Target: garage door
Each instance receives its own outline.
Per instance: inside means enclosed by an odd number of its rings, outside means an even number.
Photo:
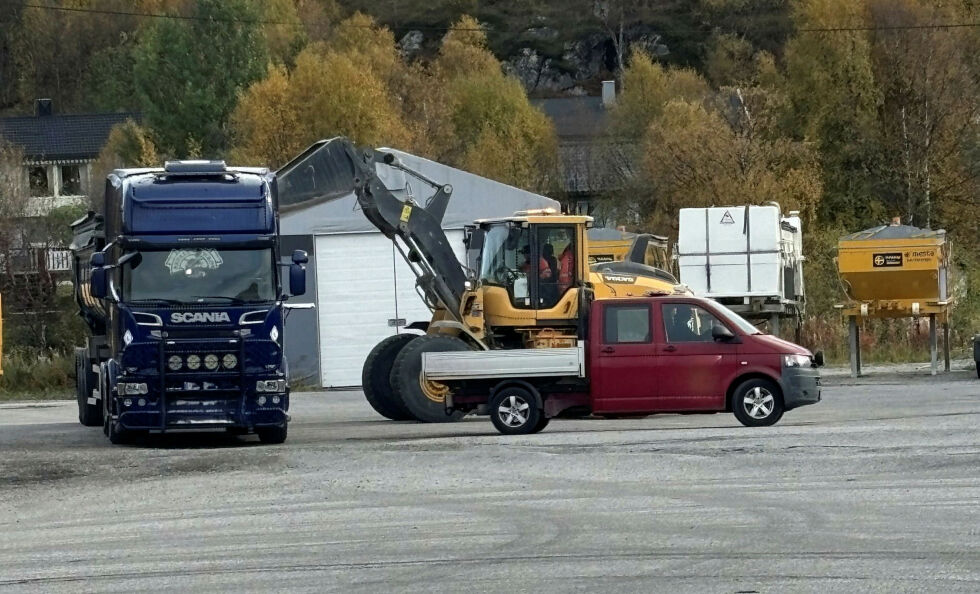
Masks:
[[[388,238],[377,232],[316,236],[315,241],[317,273],[318,324],[320,355],[321,382],[324,387],[360,386],[362,365],[371,349],[384,338],[398,332],[395,324],[403,320],[407,324],[418,321],[429,321],[431,314],[415,291],[415,276]],[[462,230],[446,231],[459,259],[463,254]]]

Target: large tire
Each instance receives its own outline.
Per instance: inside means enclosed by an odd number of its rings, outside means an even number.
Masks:
[[[533,396],[526,389],[516,386],[504,388],[498,391],[490,401],[489,408],[492,423],[501,434],[510,435],[522,435],[535,433],[541,430],[547,425],[547,421]]]
[[[75,348],[76,396],[78,405],[79,421],[83,426],[102,426],[102,408],[99,402],[93,405],[87,402],[92,395],[93,386],[99,381],[96,375],[93,383],[93,374],[90,368],[90,362],[84,348]]]
[[[415,420],[415,418],[400,399],[394,395],[390,378],[395,359],[401,350],[411,341],[420,337],[415,334],[398,334],[387,338],[376,345],[372,350],[365,361],[362,371],[362,387],[365,397],[372,408],[381,415],[391,420],[399,421],[404,420]]]
[[[281,444],[286,441],[288,433],[288,424],[283,422],[283,425],[276,427],[265,427],[257,428],[256,432],[260,440],[264,444]]]
[[[417,337],[404,346],[395,358],[390,376],[390,380],[394,395],[403,403],[405,407],[418,421],[435,423],[458,421],[465,414],[459,411],[447,416],[444,397],[427,393],[423,390],[421,378],[421,361],[423,352],[465,351],[470,349],[461,339],[445,335],[427,335]]]
[[[734,415],[743,425],[751,427],[770,426],[779,421],[784,412],[784,405],[780,388],[774,382],[764,379],[750,379],[737,386],[733,393],[732,408]]]

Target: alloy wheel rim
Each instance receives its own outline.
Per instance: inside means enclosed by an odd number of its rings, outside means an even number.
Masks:
[[[511,395],[503,400],[499,406],[497,413],[498,417],[504,425],[514,428],[524,425],[528,419],[530,410],[530,406],[524,398],[515,395]]]
[[[775,406],[775,399],[772,393],[768,390],[762,387],[757,386],[748,392],[743,398],[743,407],[746,413],[750,417],[757,420],[765,419],[772,414]]]

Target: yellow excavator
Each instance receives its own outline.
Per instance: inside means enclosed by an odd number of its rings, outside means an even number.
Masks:
[[[365,217],[392,240],[415,273],[418,291],[433,313],[424,334],[398,334],[381,341],[366,358],[361,383],[367,399],[377,412],[390,419],[441,422],[457,420],[462,414],[446,412],[447,386],[421,378],[422,353],[447,351],[567,347],[584,338],[591,300],[688,292],[669,273],[635,261],[606,262],[590,265],[588,230],[592,225],[592,217],[559,214],[551,209],[519,212],[509,217],[476,221],[466,229],[465,240],[469,260],[464,266],[458,260],[440,224],[454,189],[406,168],[392,153],[357,148],[346,138],[319,141],[277,172],[280,199],[288,203],[293,195],[307,195],[322,188],[352,187]],[[375,171],[377,162],[401,170],[433,187],[435,193],[423,204],[397,198],[384,185]]]

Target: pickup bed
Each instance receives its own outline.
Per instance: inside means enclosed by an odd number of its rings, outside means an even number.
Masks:
[[[422,364],[423,378],[448,385],[447,409],[489,415],[496,428],[505,435],[539,432],[553,417],[592,414],[607,416],[642,416],[655,413],[709,413],[729,411],[745,426],[774,425],[786,411],[821,400],[818,367],[823,361],[820,353],[815,357],[805,348],[763,333],[717,302],[695,297],[665,296],[593,301],[587,338],[576,347],[564,348],[425,353]]]

